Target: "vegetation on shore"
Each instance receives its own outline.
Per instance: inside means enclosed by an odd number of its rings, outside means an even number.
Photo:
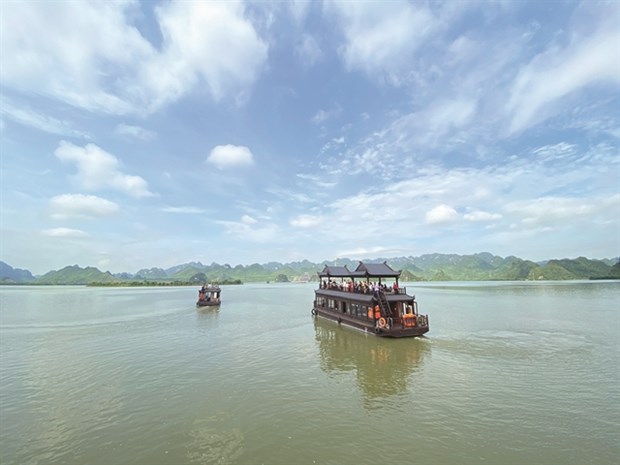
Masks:
[[[100,282],[91,282],[86,285],[90,287],[162,287],[185,286],[194,286],[202,284],[188,281],[179,281],[176,280],[172,281],[122,281]],[[240,285],[244,283],[238,279],[232,279],[230,280],[225,280],[221,282],[211,282],[211,284],[224,285]]]
[[[306,260],[284,264],[276,262],[260,264],[230,266],[217,264],[205,265],[199,262],[188,263],[166,269],[158,268],[143,269],[134,274],[103,272],[93,267],[82,268],[77,265],[70,266],[35,277],[27,270],[15,269],[0,260],[0,284],[64,285],[117,286],[133,287],[150,286],[195,286],[207,282],[223,284],[240,284],[246,282],[304,282],[317,280],[317,274],[326,264],[344,266],[353,271],[359,262],[348,258],[318,263],[313,263]],[[370,262],[387,262],[393,269],[402,271],[401,282],[430,281],[541,280],[620,279],[620,263],[619,259],[594,260],[586,258],[551,260],[538,263],[514,257],[503,258],[486,252],[471,255],[429,254],[418,257],[403,257],[387,259],[364,260]]]

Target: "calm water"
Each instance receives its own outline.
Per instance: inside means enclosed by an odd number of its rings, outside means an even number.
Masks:
[[[197,288],[143,289],[107,289],[76,287],[0,287],[0,463],[7,464],[287,464],[618,464],[620,455],[620,282],[564,282],[560,283],[451,283],[408,286],[417,296],[421,312],[429,314],[431,330],[423,339],[383,340],[310,317],[314,284],[254,284],[224,287],[222,308],[195,310]]]

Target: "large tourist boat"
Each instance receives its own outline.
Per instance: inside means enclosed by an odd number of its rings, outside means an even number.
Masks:
[[[195,305],[198,307],[219,306],[221,302],[221,288],[216,284],[205,284],[198,292],[198,300]]]
[[[408,294],[406,288],[399,285],[400,271],[393,270],[386,262],[377,264],[360,262],[355,270],[351,271],[345,266],[326,266],[318,273],[319,281],[319,288],[315,290],[315,297],[312,314],[317,317],[322,317],[359,330],[385,337],[417,337],[429,332],[428,315],[419,314],[416,297]]]

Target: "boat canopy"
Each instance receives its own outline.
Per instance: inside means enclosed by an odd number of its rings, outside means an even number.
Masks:
[[[354,271],[350,271],[346,266],[330,266],[326,265],[322,271],[318,272],[318,276],[321,278],[383,278],[398,278],[402,272],[393,270],[386,262],[380,263],[364,263],[360,261],[358,266]]]

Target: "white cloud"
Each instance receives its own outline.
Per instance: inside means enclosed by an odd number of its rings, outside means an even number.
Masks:
[[[229,95],[236,97],[248,91],[266,63],[268,47],[258,36],[252,25],[246,18],[242,2],[167,2],[155,7],[155,16],[162,34],[162,43],[156,48],[144,38],[132,22],[141,6],[136,2],[122,1],[118,2],[3,2],[0,23],[2,31],[2,65],[0,75],[3,85],[21,92],[41,94],[78,107],[105,113],[119,114],[151,112],[163,105],[177,100],[202,85],[216,101]]]
[[[72,123],[66,120],[61,120],[50,116],[39,111],[33,110],[23,105],[17,105],[8,98],[4,97],[0,109],[0,113],[6,117],[20,124],[32,127],[51,134],[84,138],[90,138],[86,134],[74,128]]]
[[[257,220],[252,217],[248,215],[243,215],[241,219],[241,222],[247,225],[251,225],[257,223]]]
[[[225,2],[192,2],[180,1],[162,4],[155,9],[164,39],[163,52],[143,68],[142,79],[154,98],[155,106],[176,100],[194,86],[204,83],[215,100],[219,100],[227,95],[238,95],[252,85],[266,63],[268,47],[264,41],[260,39],[251,23],[244,17],[245,11],[243,3],[237,1]]]
[[[505,210],[519,218],[521,223],[530,227],[540,227],[557,226],[561,227],[564,221],[574,222],[578,218],[588,218],[593,219],[594,215],[601,212],[608,213],[611,209],[615,208],[616,214],[619,210],[620,204],[620,194],[609,197],[600,198],[596,200],[584,198],[564,197],[542,197],[534,199],[522,200],[511,202],[506,205]]]
[[[269,243],[279,238],[280,231],[277,225],[269,223],[266,224],[257,222],[249,224],[243,221],[236,222],[230,221],[218,221],[217,223],[225,227],[228,234],[242,241],[247,241],[253,243]]]
[[[400,75],[408,64],[417,48],[422,45],[424,40],[438,25],[437,20],[426,7],[402,1],[378,2],[334,2],[326,3],[327,8],[333,9],[340,20],[346,40],[344,45],[340,51],[349,69],[360,69],[371,75],[385,76],[397,85]]]
[[[514,133],[540,122],[555,114],[558,110],[556,106],[560,100],[582,88],[598,84],[608,84],[617,87],[620,82],[620,60],[619,56],[620,30],[617,23],[617,7],[610,3],[606,18],[603,10],[600,19],[594,22],[596,29],[592,31],[574,31],[570,42],[564,47],[558,44],[553,44],[536,56],[521,69],[512,86],[511,94],[505,110],[513,116],[510,125],[510,131]],[[605,2],[600,2],[596,6],[602,6]]]
[[[322,109],[317,111],[311,119],[312,123],[316,125],[320,125],[326,121],[333,119],[339,116],[342,111],[342,107],[336,103],[331,109],[325,110]]]
[[[285,3],[296,22],[300,24],[304,21],[307,16],[309,8],[311,5],[311,0],[290,0]]]
[[[446,224],[455,222],[459,218],[458,214],[455,209],[447,205],[443,204],[432,209],[426,213],[425,218],[426,223],[431,225],[440,224]]]
[[[290,224],[296,228],[313,228],[322,224],[323,218],[319,216],[304,214],[306,215],[301,215],[291,220]]]
[[[482,211],[477,210],[464,214],[463,217],[466,221],[475,222],[485,222],[502,219],[502,215],[498,213],[493,213]]]
[[[64,219],[74,217],[95,217],[106,216],[119,212],[119,206],[115,203],[99,197],[91,195],[73,194],[63,194],[51,198],[49,206],[52,218],[57,219]]]
[[[460,127],[470,121],[475,111],[476,105],[475,100],[468,98],[461,98],[463,99],[446,100],[438,102],[434,102],[419,118],[434,129],[452,127]]]
[[[165,207],[160,210],[167,213],[176,213],[197,214],[204,213],[205,211],[206,210],[200,208],[188,206],[178,207],[172,207],[168,206],[170,207]]]
[[[304,67],[312,67],[323,58],[323,53],[316,39],[312,36],[308,34],[304,34],[299,45],[296,47],[295,52]]]
[[[244,146],[226,145],[219,145],[212,149],[207,159],[207,162],[213,164],[220,169],[246,166],[250,166],[254,164],[253,155],[249,148]]]
[[[145,141],[152,140],[157,135],[153,132],[148,130],[141,127],[132,125],[128,125],[124,123],[122,123],[117,126],[115,130],[118,134],[135,138],[141,140]]]
[[[50,237],[58,237],[73,238],[86,237],[90,236],[86,232],[81,230],[61,227],[57,228],[47,229],[41,231],[42,235]]]
[[[72,162],[76,164],[78,171],[76,179],[80,186],[89,190],[114,189],[136,197],[146,197],[154,195],[148,189],[147,182],[141,177],[126,174],[120,171],[119,162],[116,157],[93,144],[87,144],[83,148],[62,140],[54,153],[62,162]]]
[[[127,23],[127,16],[135,5],[129,2],[3,2],[0,24],[3,31],[2,55],[3,65],[0,69],[3,85],[26,92],[39,93],[81,107],[115,113],[124,113],[132,108],[126,100],[125,89],[136,87],[127,83],[134,79],[136,66],[148,59],[155,52],[134,27]],[[120,78],[113,80],[108,79],[107,67],[113,67],[122,73]]]

